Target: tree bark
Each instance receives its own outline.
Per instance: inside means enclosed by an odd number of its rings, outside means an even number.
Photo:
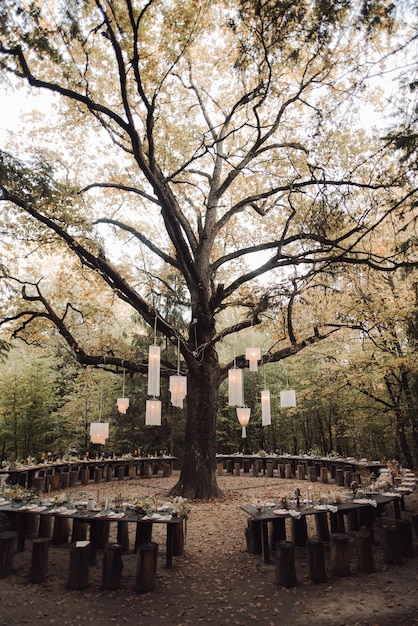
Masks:
[[[207,499],[219,497],[222,493],[217,484],[216,475],[216,418],[218,406],[218,390],[220,382],[220,374],[217,354],[213,347],[203,351],[200,364],[190,369],[188,375],[187,414],[184,441],[184,455],[179,480],[171,491],[171,495],[184,497],[190,499]]]

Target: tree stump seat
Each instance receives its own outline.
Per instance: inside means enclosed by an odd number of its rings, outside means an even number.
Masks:
[[[119,589],[121,584],[121,576],[123,568],[122,554],[124,550],[124,546],[118,543],[109,543],[105,546],[102,564],[101,589],[106,590],[112,590]]]
[[[89,582],[90,545],[90,542],[86,541],[81,541],[71,545],[70,550],[70,561],[67,585],[68,588],[73,590],[84,589],[88,586]]]
[[[14,557],[17,547],[18,533],[15,531],[4,531],[0,533],[0,578],[6,577],[11,574],[13,569]]]
[[[327,581],[325,565],[325,555],[324,542],[320,539],[308,539],[306,546],[307,550],[307,554],[308,574],[311,581],[317,583],[323,583]]]
[[[278,586],[293,587],[297,585],[297,579],[295,563],[295,547],[293,543],[288,541],[278,541],[276,547],[277,557],[275,571],[275,581]]]
[[[385,563],[402,565],[403,561],[402,550],[398,530],[396,526],[382,525],[381,530],[381,542],[383,550],[383,559]]]
[[[32,546],[31,564],[29,578],[30,583],[37,584],[44,582],[47,578],[48,572],[48,563],[49,539],[45,537],[33,539]]]
[[[245,534],[247,549],[249,553],[256,554],[262,554],[261,531],[261,522],[250,517],[247,521],[247,527],[245,530]]]
[[[373,573],[376,571],[373,552],[371,535],[366,529],[362,529],[353,533],[354,536],[359,566],[359,571],[367,573]]]
[[[350,575],[349,552],[349,538],[347,534],[343,533],[331,533],[331,560],[332,572],[334,576],[342,577]]]
[[[134,591],[141,593],[146,593],[152,590],[155,585],[155,578],[157,566],[158,552],[158,544],[154,542],[148,542],[146,543],[140,543],[137,547],[137,558],[135,578]]]

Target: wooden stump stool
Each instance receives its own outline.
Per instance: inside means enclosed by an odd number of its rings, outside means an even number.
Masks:
[[[309,466],[308,469],[308,478],[309,482],[317,482],[317,474],[316,467],[314,466]]]
[[[291,479],[293,478],[292,467],[290,463],[286,464],[285,465],[285,478],[287,479]]]
[[[331,560],[332,572],[334,576],[344,577],[350,575],[349,557],[349,538],[347,534],[343,533],[333,533],[331,536]]]
[[[354,536],[360,572],[372,573],[376,571],[373,552],[371,534],[364,529],[354,532]]]
[[[240,464],[239,462],[235,462],[234,464],[234,468],[233,473],[235,476],[240,476]]]
[[[326,511],[323,511],[315,513],[315,518],[316,532],[319,539],[326,542],[330,542],[330,534],[329,530],[327,513]]]
[[[297,465],[297,469],[298,479],[300,480],[304,480],[306,476],[306,469],[304,464],[299,464]]]
[[[47,579],[48,569],[48,557],[49,539],[45,537],[43,538],[38,538],[33,540],[32,545],[31,565],[30,570],[29,579],[30,583],[35,584],[42,583]]]
[[[101,590],[114,590],[120,588],[122,569],[123,571],[123,563],[122,558],[123,546],[117,543],[109,543],[105,546],[102,565]]]
[[[70,470],[69,475],[69,487],[75,487],[77,483],[78,477],[78,470]]]
[[[139,551],[138,550],[138,546],[143,543],[150,543],[152,536],[152,527],[153,525],[151,521],[149,522],[141,522],[137,523],[136,531],[135,544],[135,552]]]
[[[155,576],[157,567],[158,549],[158,544],[154,542],[140,543],[137,548],[137,560],[136,569],[134,590],[139,593],[146,593],[152,590],[155,584]]]
[[[412,522],[406,519],[396,519],[396,527],[399,536],[402,556],[408,558],[412,558],[414,555],[413,543],[412,534]]]
[[[321,467],[320,470],[320,480],[323,484],[327,484],[328,482],[328,471],[327,467]]]
[[[14,557],[17,548],[17,544],[18,534],[16,531],[5,531],[0,533],[0,578],[6,577],[8,575],[12,573]]]
[[[251,475],[254,477],[258,477],[258,462],[255,460],[253,460],[251,468]]]
[[[87,538],[87,534],[88,522],[81,519],[73,519],[71,542],[74,543],[78,541],[85,541]]]
[[[248,552],[255,554],[262,554],[261,533],[261,521],[250,518],[251,519],[247,519],[247,528],[245,529],[245,533],[247,548]]]
[[[34,482],[34,486],[33,484],[35,491],[36,491],[40,493],[44,493],[45,483],[45,479],[42,475],[42,477],[35,477]]]
[[[219,476],[223,476],[224,474],[224,469],[223,462],[218,462],[217,465],[217,475]]]
[[[337,469],[336,472],[335,477],[335,481],[337,485],[343,487],[344,485],[344,470],[340,469]]]
[[[396,527],[384,525],[381,528],[381,540],[383,551],[383,558],[385,563],[402,565],[403,559],[400,540],[398,531]]]
[[[273,477],[273,473],[274,469],[273,463],[272,461],[268,461],[266,466],[267,470],[267,477]]]
[[[117,524],[117,543],[122,546],[122,552],[129,552],[129,533],[128,522],[120,520]]]
[[[53,530],[53,517],[48,515],[40,515],[39,525],[38,532],[38,538],[46,538],[50,540],[52,538]]]
[[[285,477],[285,464],[279,463],[278,466],[279,477],[284,479]]]
[[[307,552],[308,574],[311,581],[317,583],[322,583],[327,581],[325,566],[324,542],[319,539],[309,539],[306,544],[307,548]]]
[[[269,524],[271,529],[270,545],[272,551],[275,551],[278,541],[286,541],[286,521],[284,517],[278,517]],[[261,535],[260,538],[261,541]]]
[[[293,517],[291,519],[292,541],[295,546],[300,547],[305,547],[307,539],[307,523],[306,516],[302,516],[299,518]]]
[[[94,482],[96,483],[100,483],[102,480],[102,476],[103,472],[101,467],[95,467],[94,472]]]
[[[70,589],[83,589],[87,587],[89,583],[89,567],[90,555],[89,550],[90,546],[90,542],[86,541],[80,541],[82,542],[77,542],[70,547],[70,559],[69,572],[67,586]]]
[[[292,587],[297,585],[297,580],[295,564],[294,544],[292,542],[284,541],[279,541],[276,546],[277,554],[275,573],[275,581],[277,585],[287,587]]]
[[[62,472],[60,476],[60,489],[67,489],[69,486],[69,479],[70,475],[69,472]]]
[[[89,468],[84,468],[82,471],[81,479],[81,483],[82,485],[86,485],[89,484],[90,476],[90,472]]]
[[[103,549],[109,541],[110,525],[110,520],[96,518],[90,520],[90,542],[94,545],[95,549]]]

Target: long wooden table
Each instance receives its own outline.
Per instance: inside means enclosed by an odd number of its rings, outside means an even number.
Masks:
[[[393,502],[395,509],[395,516],[400,519],[400,502],[402,498],[402,492],[397,495],[371,494],[363,498],[372,500],[375,505],[366,502],[362,503],[355,503],[356,499],[330,505],[302,505],[287,510],[279,509],[279,505],[265,506],[258,509],[253,505],[244,505],[239,507],[254,520],[260,522],[262,558],[265,563],[270,563],[269,532],[269,525],[280,525],[277,536],[281,539],[285,539],[285,520],[290,518],[296,528],[300,519],[306,524],[306,517],[313,515],[329,516],[331,532],[345,532],[344,516],[360,513],[361,518],[358,523],[367,528],[373,538],[373,525],[376,509],[383,507],[387,504]],[[273,512],[279,510],[279,514]]]
[[[54,525],[57,519],[64,518],[86,522],[90,525],[90,538],[93,543],[97,543],[93,532],[99,532],[100,522],[115,522],[123,524],[136,523],[137,530],[141,531],[141,526],[147,536],[147,540],[151,540],[152,524],[165,524],[167,529],[166,540],[166,567],[171,569],[173,561],[174,535],[176,528],[184,523],[184,517],[160,514],[160,520],[141,514],[137,514],[132,510],[128,510],[120,518],[117,513],[109,511],[90,511],[83,507],[76,509],[69,502],[67,512],[63,511],[63,507],[53,505],[42,508],[41,504],[37,509],[28,507],[27,503],[7,502],[0,505],[0,511],[11,517],[11,527],[18,532],[17,551],[24,551],[28,517],[36,515],[54,517]]]

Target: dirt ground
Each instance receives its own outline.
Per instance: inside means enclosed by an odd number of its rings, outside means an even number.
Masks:
[[[292,495],[298,486],[305,496],[309,482],[247,475],[235,476],[228,475],[217,479],[225,494],[220,500],[207,502],[189,502],[191,513],[187,525],[184,555],[175,557],[172,569],[165,569],[165,526],[154,525],[153,540],[160,544],[155,588],[148,593],[140,594],[133,591],[136,559],[133,551],[124,554],[121,588],[116,591],[105,591],[100,589],[102,557],[99,552],[96,566],[90,566],[90,581],[87,590],[73,591],[66,588],[69,560],[69,546],[50,546],[48,580],[38,585],[28,583],[31,552],[29,539],[25,551],[15,554],[13,574],[0,580],[0,626],[13,626],[36,623],[78,626],[93,625],[180,626],[202,624],[247,626],[253,624],[289,626],[412,626],[418,623],[418,541],[414,535],[414,557],[406,559],[401,566],[384,564],[379,540],[379,527],[393,519],[393,506],[388,506],[382,517],[376,520],[374,554],[377,573],[367,574],[359,572],[354,542],[350,536],[350,576],[337,578],[331,575],[329,547],[326,548],[327,583],[315,584],[308,580],[305,549],[296,547],[297,586],[290,588],[278,587],[275,582],[275,562],[265,565],[259,556],[248,553],[244,533],[248,516],[239,508],[258,499],[273,500]],[[170,478],[155,477],[100,484],[100,499],[113,499],[121,493],[124,500],[154,495],[162,502],[169,488],[178,479],[175,472]],[[405,497],[406,511],[401,514],[406,518],[418,512],[418,491]],[[75,499],[89,491],[96,497],[97,484],[66,491]],[[332,491],[337,487],[318,485],[317,492]]]

